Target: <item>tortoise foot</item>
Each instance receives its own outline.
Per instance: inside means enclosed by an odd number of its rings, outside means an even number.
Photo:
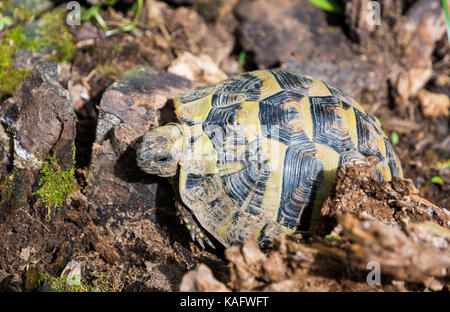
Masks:
[[[183,206],[184,205],[177,201],[175,203],[177,210],[177,214],[180,218],[180,222],[185,225],[189,232],[192,240],[195,242],[197,242],[202,249],[205,249],[205,243],[211,247],[211,248],[215,249],[215,247],[211,240],[205,235],[201,227],[198,222],[193,216],[192,212],[187,208]]]

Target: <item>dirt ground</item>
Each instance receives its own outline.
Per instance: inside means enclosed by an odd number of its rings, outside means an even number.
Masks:
[[[135,30],[108,36],[94,19],[69,28],[76,48],[72,58],[58,64],[60,85],[69,90],[77,118],[75,144],[77,192],[48,220],[45,209],[34,194],[28,198],[28,207],[12,209],[0,225],[0,291],[43,291],[58,278],[69,261],[77,261],[81,266],[83,290],[108,291],[172,291],[183,290],[354,291],[398,291],[449,290],[449,260],[433,258],[436,270],[422,266],[411,268],[401,254],[397,258],[386,250],[406,245],[419,254],[448,254],[449,233],[442,234],[447,246],[432,246],[428,237],[414,241],[419,232],[412,224],[427,221],[448,229],[450,200],[450,138],[448,108],[439,106],[450,97],[450,51],[446,33],[418,46],[430,46],[409,53],[409,41],[401,42],[399,34],[408,20],[420,19],[410,11],[416,5],[426,1],[381,1],[384,14],[381,26],[374,29],[352,17],[360,15],[366,1],[340,1],[347,10],[342,14],[327,13],[305,2],[305,10],[321,17],[309,20],[292,8],[294,1],[279,0],[277,5],[286,15],[286,26],[280,20],[285,18],[267,13],[277,1],[268,1],[257,11],[246,10],[259,1],[233,0],[145,1]],[[139,204],[127,206],[102,205],[92,200],[88,178],[102,96],[110,85],[125,72],[139,65],[165,70],[205,84],[218,81],[238,73],[263,68],[305,68],[307,61],[317,62],[316,70],[323,74],[345,71],[359,81],[353,91],[366,109],[380,119],[387,135],[396,141],[395,148],[402,164],[405,179],[383,184],[361,180],[361,173],[343,171],[336,189],[322,209],[324,220],[320,234],[308,240],[282,237],[270,252],[264,254],[250,241],[243,246],[203,250],[189,240],[188,233],[171,212],[171,201],[160,204],[162,209],[145,209]],[[111,29],[133,21],[136,15],[136,1],[129,0],[102,7],[101,15]],[[429,62],[431,73],[420,88],[403,92],[400,86],[401,73],[413,71],[411,55],[416,56],[418,65]],[[383,277],[383,287],[368,286],[365,280],[365,261],[382,255],[393,263]],[[191,56],[201,64],[210,62],[214,65],[185,72],[176,66]],[[369,69],[374,72],[373,89],[365,86],[373,80],[357,76]],[[367,206],[336,205],[333,201],[356,203],[364,199],[369,199]],[[399,240],[389,245],[383,239],[382,232],[391,234]],[[155,182],[170,196],[171,191],[167,182],[161,179]],[[420,84],[422,75],[410,76],[411,85]],[[367,221],[366,236],[357,230]],[[443,100],[431,101],[436,94],[447,96]],[[7,28],[0,32],[0,40],[7,36]],[[325,239],[331,234],[340,238],[336,241]],[[300,36],[300,42],[291,41],[291,36]],[[408,208],[405,197],[416,206]],[[262,36],[259,43],[248,38]],[[432,218],[423,212],[433,209]],[[352,62],[354,56],[362,62]],[[385,230],[387,224],[394,226]]]

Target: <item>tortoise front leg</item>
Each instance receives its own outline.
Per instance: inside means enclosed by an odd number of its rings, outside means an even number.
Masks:
[[[211,247],[215,249],[214,245],[211,241],[204,233],[201,227],[198,222],[194,217],[191,211],[186,207],[179,201],[175,201],[175,205],[177,209],[177,214],[180,218],[182,224],[184,224],[188,230],[193,241],[198,243],[204,250],[205,248],[204,241]]]

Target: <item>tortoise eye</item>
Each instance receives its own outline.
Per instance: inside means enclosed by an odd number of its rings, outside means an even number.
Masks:
[[[155,156],[155,161],[159,163],[163,163],[167,162],[171,160],[171,156],[167,154],[163,154],[165,155],[159,155]]]

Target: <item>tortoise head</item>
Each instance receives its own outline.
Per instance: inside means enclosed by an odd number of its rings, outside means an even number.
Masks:
[[[137,163],[141,170],[150,174],[155,174],[162,177],[172,177],[176,175],[179,162],[182,154],[183,138],[181,129],[181,125],[174,123],[169,123],[169,124],[159,127],[153,129],[144,135],[143,139],[137,150]]]

